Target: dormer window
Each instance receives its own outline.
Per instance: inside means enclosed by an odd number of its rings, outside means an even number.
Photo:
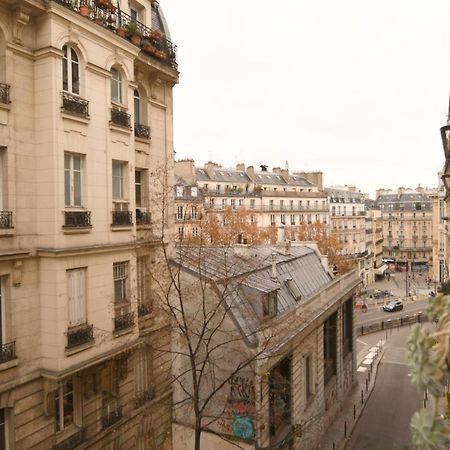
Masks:
[[[264,295],[262,303],[263,309],[263,317],[272,317],[276,315],[277,315],[278,310],[277,299],[277,290],[274,290]]]
[[[297,284],[291,277],[287,278],[286,277],[285,284],[290,293],[294,298],[298,302],[301,298],[301,293],[299,288]]]

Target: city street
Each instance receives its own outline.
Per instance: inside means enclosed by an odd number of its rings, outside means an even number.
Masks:
[[[410,421],[412,415],[422,406],[422,396],[410,381],[407,360],[406,342],[410,331],[410,327],[389,330],[385,353],[379,366],[374,389],[346,447],[347,450],[394,450],[415,448],[411,444]],[[358,338],[358,346],[370,347],[377,340],[385,338],[386,331]]]

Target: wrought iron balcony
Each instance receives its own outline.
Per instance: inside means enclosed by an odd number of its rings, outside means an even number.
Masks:
[[[132,212],[130,211],[112,211],[112,226],[129,226],[133,224],[132,219]]]
[[[134,313],[129,313],[125,314],[117,315],[114,319],[114,330],[115,332],[124,330],[133,327],[135,322]]]
[[[150,225],[152,222],[151,217],[151,213],[149,212],[145,212],[138,209],[136,209],[136,225]]]
[[[12,342],[4,344],[1,345],[0,350],[0,363],[4,363],[15,359],[16,357],[15,345],[15,341],[12,341]]]
[[[9,229],[13,228],[13,220],[12,222],[13,213],[10,211],[0,211],[0,229]]]
[[[114,107],[112,108],[111,109],[111,120],[110,122],[115,125],[125,128],[131,128],[131,115],[126,112],[127,111],[119,108]]]
[[[70,349],[93,341],[94,339],[93,326],[92,324],[84,324],[72,329],[67,330],[67,344],[66,349]]]
[[[143,302],[138,304],[138,317],[142,317],[148,315],[152,312],[152,306],[151,302],[147,301],[148,302]]]
[[[77,96],[70,94],[66,92],[62,92],[63,102],[61,108],[62,112],[79,116],[87,118],[89,115],[89,101],[83,99]]]
[[[53,450],[71,450],[75,449],[85,441],[86,437],[86,430],[83,426],[83,428],[81,428],[75,433],[63,441],[57,444],[53,447]]]
[[[9,94],[10,86],[6,84],[2,83],[0,83],[0,103],[4,104],[8,104],[10,103],[10,99]]]
[[[105,429],[112,426],[114,424],[118,422],[122,417],[122,413],[121,408],[118,408],[117,410],[103,416],[102,416],[101,420],[102,424],[102,428]]]
[[[65,221],[64,228],[81,228],[92,227],[91,222],[91,211],[65,211],[64,213],[65,217]]]
[[[135,401],[135,407],[137,408],[141,406],[147,402],[150,401],[155,398],[155,390],[154,388],[150,388],[146,390],[137,395]]]
[[[150,138],[150,127],[142,124],[139,124],[135,123],[134,129],[135,137],[149,140]]]

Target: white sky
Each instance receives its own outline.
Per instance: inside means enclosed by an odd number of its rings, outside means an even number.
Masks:
[[[450,84],[449,7],[447,0],[322,0],[316,1],[294,0],[160,0],[174,42],[178,47],[180,82],[174,92],[174,135],[176,158],[193,158],[198,166],[212,160],[225,166],[233,166],[238,162],[257,166],[265,164],[284,167],[287,160],[291,170],[323,170],[325,185],[354,185],[373,196],[376,188],[416,187],[419,183],[429,187],[437,185],[437,171],[443,167],[444,158],[438,129],[446,122]]]

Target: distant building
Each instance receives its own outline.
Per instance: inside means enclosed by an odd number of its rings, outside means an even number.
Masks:
[[[321,172],[297,173],[291,173],[286,169],[274,168],[270,172],[264,164],[258,172],[251,165],[246,168],[244,164],[239,164],[234,168],[225,168],[213,162],[209,162],[202,167],[195,167],[193,160],[175,161],[175,173],[178,178],[175,196],[175,208],[181,207],[176,217],[178,231],[185,233],[185,228],[194,229],[199,225],[190,222],[189,209],[191,205],[184,203],[186,194],[180,186],[184,183],[189,191],[194,187],[198,187],[198,199],[203,198],[203,206],[205,214],[215,214],[219,217],[223,216],[224,211],[228,208],[232,210],[246,209],[251,216],[251,220],[256,223],[258,227],[294,227],[303,224],[311,224],[317,222],[325,224],[329,223],[329,212],[327,198],[323,191]]]
[[[446,229],[447,211],[447,207],[445,199],[446,193],[442,179],[440,177],[439,182],[439,186],[435,194],[430,195],[432,203],[432,268],[430,276],[432,280],[441,283],[448,280],[449,276],[448,255],[448,239]]]
[[[383,224],[384,248],[383,247],[384,256],[395,258],[399,267],[406,269],[406,267],[418,270],[426,270],[431,269],[432,257],[432,202],[430,196],[437,191],[419,187],[415,189],[400,188],[396,191],[388,190],[378,190],[376,200],[381,212]]]
[[[269,246],[235,246],[228,248],[211,246],[200,248],[179,246],[174,263],[179,269],[185,292],[199,292],[190,298],[183,296],[185,311],[201,309],[209,312],[219,310],[220,332],[213,335],[209,348],[218,348],[205,366],[208,381],[210,371],[214,370],[215,386],[224,382],[207,411],[210,433],[203,431],[203,438],[210,448],[232,449],[237,447],[226,442],[227,438],[247,449],[276,448],[294,448],[298,450],[309,450],[316,447],[332,419],[339,411],[356,378],[356,340],[354,328],[354,299],[361,280],[355,270],[334,280],[315,249],[305,245],[293,244],[283,247],[273,248]],[[187,402],[174,411],[174,439],[177,443],[177,450],[189,450],[192,446],[192,410]],[[175,375],[188,383],[187,360],[178,355]],[[186,398],[186,391],[174,383],[174,399],[176,403]],[[204,382],[199,389],[203,399],[214,392],[211,384]],[[233,371],[242,363],[243,369],[233,375]],[[195,321],[189,325],[195,327],[199,319],[195,313]],[[185,348],[178,338],[179,351]],[[224,439],[213,434],[220,433]]]

